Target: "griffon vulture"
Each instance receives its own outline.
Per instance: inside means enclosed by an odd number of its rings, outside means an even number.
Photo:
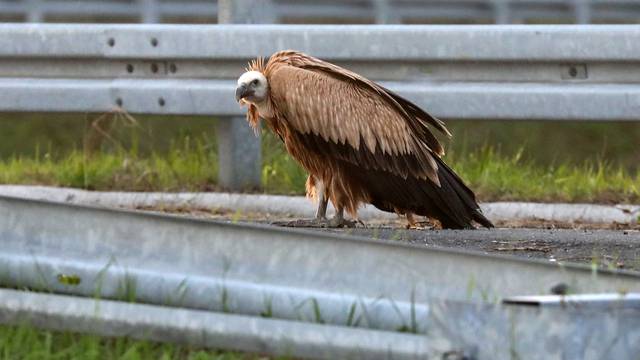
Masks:
[[[282,51],[274,54],[266,61],[260,58],[251,62],[246,72],[239,77],[235,93],[236,99],[241,105],[248,105],[247,120],[257,132],[260,119],[283,141],[286,149],[310,174],[307,183],[307,194],[319,203],[316,219],[296,221],[295,225],[336,227],[354,225],[343,217],[345,210],[355,218],[359,205],[369,203],[382,210],[407,215],[408,222],[413,223],[413,214],[425,216],[439,221],[443,228],[473,228],[474,221],[486,227],[492,227],[491,222],[481,213],[474,194],[441,158],[444,153],[442,146],[429,129],[429,125],[450,136],[443,122],[433,117],[414,104],[389,90],[353,72],[297,51]],[[335,218],[325,219],[326,207],[330,199],[336,210]]]

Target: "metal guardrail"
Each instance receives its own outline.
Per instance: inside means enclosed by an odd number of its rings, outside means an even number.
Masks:
[[[323,324],[304,323],[261,317],[209,312],[183,308],[168,307],[48,294],[42,294],[0,289],[0,323],[20,325],[27,323],[40,328],[71,331],[109,336],[121,336],[125,334],[130,337],[164,342],[179,343],[202,347],[291,356],[298,358],[335,359],[423,359],[432,355],[440,357],[454,347],[449,344],[433,344],[422,336],[407,333],[393,332]]]
[[[289,0],[272,0],[268,9],[273,22],[311,23],[315,22],[396,24],[403,23],[492,23],[501,24],[535,22],[570,23],[582,24],[612,22],[637,23],[640,19],[640,1],[636,0],[428,0],[350,0],[335,1]],[[85,22],[104,21],[156,23],[163,22],[188,22],[215,23],[217,18],[218,6],[216,0],[192,0],[178,1],[174,0],[84,1],[43,0],[1,0],[0,5],[0,16],[10,19],[33,22],[54,21],[76,21]]]
[[[629,359],[640,350],[638,327],[640,316],[639,308],[625,307],[625,297],[618,297],[597,311],[578,303],[575,307],[562,304],[554,307],[482,305],[447,302],[433,302],[426,320],[429,324],[429,335],[373,330],[364,328],[282,320],[266,317],[248,316],[202,311],[190,309],[0,289],[0,323],[20,325],[30,324],[45,329],[72,331],[110,336],[126,335],[134,338],[186,344],[217,349],[227,349],[317,359],[511,359],[515,358],[538,359]]]
[[[223,185],[239,188],[259,182],[259,142],[252,139],[252,132],[242,119],[244,110],[236,104],[232,95],[236,79],[249,59],[287,48],[298,49],[350,68],[380,82],[443,119],[576,120],[599,120],[634,121],[640,119],[640,61],[640,28],[633,26],[322,26],[264,25],[182,26],[156,25],[37,25],[3,24],[0,30],[0,111],[27,111],[106,112],[121,107],[132,113],[213,115],[235,121],[220,121],[220,178]]]
[[[563,358],[582,358],[576,353],[625,355],[640,350],[638,297],[626,298],[624,294],[640,291],[640,278],[637,274],[459,251],[443,250],[329,234],[244,224],[240,225],[156,214],[103,209],[12,198],[0,197],[0,279],[3,286],[104,299],[118,299],[148,304],[136,305],[65,297],[0,291],[0,321],[10,323],[30,322],[38,326],[69,329],[113,335],[136,331],[139,336],[159,340],[183,341],[208,346],[286,353],[286,349],[302,357],[314,346],[323,350],[311,353],[322,358],[422,358],[427,355],[452,353],[467,354],[473,358],[506,358],[539,354],[536,348]],[[564,306],[524,307],[500,304],[500,300],[513,296],[546,294],[561,282],[573,293],[611,293],[608,305],[584,306],[576,296]],[[397,330],[415,332],[421,336],[397,334]],[[323,330],[313,323],[328,324]]]

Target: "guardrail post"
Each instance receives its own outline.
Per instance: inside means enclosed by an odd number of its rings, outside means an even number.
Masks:
[[[27,21],[32,23],[36,23],[43,22],[44,18],[41,6],[42,0],[27,0],[26,5],[27,12],[26,17]]]
[[[574,0],[574,5],[575,20],[576,24],[587,24],[591,23],[591,8],[589,3],[585,0]]]
[[[260,137],[254,135],[253,131],[246,122],[243,116],[224,118],[220,119],[217,130],[219,161],[219,184],[225,188],[236,190],[259,187],[261,176],[261,144]],[[218,23],[226,23],[245,24],[272,23],[275,19],[274,7],[270,0],[219,0],[218,5]]]
[[[396,15],[388,0],[373,0],[373,4],[375,15],[375,20],[376,24],[394,24],[401,23],[401,19]]]
[[[217,127],[217,134],[219,158],[219,167],[218,180],[219,184],[225,188],[236,190],[241,190],[251,188],[256,188],[260,186],[261,172],[261,142],[259,136],[255,136],[252,129],[246,121],[244,117],[230,117],[228,118],[221,118]]]
[[[140,7],[141,21],[143,23],[159,23],[160,21],[159,5],[157,0],[137,0]]]
[[[493,0],[494,20],[494,24],[509,24],[511,20],[510,15],[509,3],[507,3],[507,0]]]

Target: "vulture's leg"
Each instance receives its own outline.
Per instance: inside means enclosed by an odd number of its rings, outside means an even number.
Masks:
[[[284,222],[273,222],[272,224],[280,226],[295,227],[330,227],[329,222],[326,218],[326,214],[328,203],[328,196],[327,198],[324,184],[321,180],[315,179],[315,185],[316,197],[318,200],[318,205],[316,213],[316,217],[312,219],[301,219],[292,221]]]
[[[356,225],[356,221],[354,221],[348,220],[344,218],[344,208],[340,207],[336,209],[336,213],[334,217],[328,221],[327,227],[336,228],[345,227],[354,228]]]
[[[316,182],[316,192],[318,200],[318,207],[316,213],[316,219],[320,220],[321,219],[326,219],[326,212],[328,203],[328,199],[326,195],[324,183],[321,181]]]
[[[271,224],[282,226],[293,227],[307,227],[330,228],[338,228],[345,227],[352,228],[356,226],[356,223],[362,223],[360,220],[352,221],[344,218],[344,209],[341,207],[337,209],[334,217],[328,220],[326,218],[326,211],[328,203],[328,199],[324,195],[324,191],[321,191],[318,196],[319,202],[316,214],[316,218],[312,219],[301,219],[288,222],[275,222]]]

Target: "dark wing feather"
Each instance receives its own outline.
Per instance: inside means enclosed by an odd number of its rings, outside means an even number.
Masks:
[[[295,133],[296,141],[302,143],[307,149],[324,158],[324,161],[341,167],[342,171],[350,178],[349,182],[359,187],[366,189],[371,203],[378,208],[384,211],[407,211],[420,215],[436,218],[441,221],[443,227],[456,229],[471,228],[472,220],[476,221],[486,227],[493,227],[490,221],[481,213],[473,193],[449,167],[441,159],[435,158],[439,165],[437,175],[439,179],[440,187],[430,180],[417,178],[412,176],[404,177],[396,173],[374,168],[364,168],[358,164],[365,162],[386,162],[389,155],[383,154],[379,151],[372,153],[363,148],[357,150],[346,144],[337,144],[323,139],[317,135]],[[413,166],[418,159],[407,154],[403,159],[409,167]]]

